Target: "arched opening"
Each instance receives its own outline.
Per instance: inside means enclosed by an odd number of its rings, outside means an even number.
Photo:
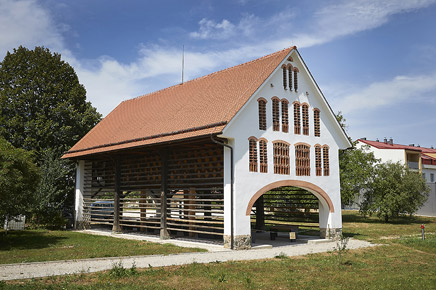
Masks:
[[[292,180],[274,182],[264,187],[254,194],[249,203],[246,211],[246,215],[250,215],[252,231],[252,240],[254,245],[263,243],[267,240],[274,240],[272,243],[280,244],[293,242],[298,239],[316,238],[322,236],[320,232],[320,224],[329,214],[334,212],[334,208],[332,202],[329,197],[322,189],[315,185],[307,182]]]

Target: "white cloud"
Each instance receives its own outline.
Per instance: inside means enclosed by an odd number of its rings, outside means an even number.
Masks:
[[[291,20],[295,18],[295,14],[291,9],[286,9],[268,18],[263,19],[252,14],[243,13],[238,23],[234,24],[225,18],[220,22],[218,22],[204,18],[199,21],[199,30],[189,33],[189,36],[195,39],[235,40],[238,42],[249,40],[253,43],[253,38],[257,42],[259,42],[259,35],[264,35],[268,38],[282,38],[283,34],[288,35],[291,27]]]
[[[190,35],[191,37],[201,39],[226,39],[234,35],[235,31],[235,25],[229,21],[224,18],[220,24],[215,21],[204,18],[199,21],[200,28],[198,32],[191,32]]]
[[[221,22],[204,18],[200,21],[198,30],[189,34],[192,38],[201,39],[229,40],[235,43],[247,43],[248,39],[252,43],[259,42],[259,36],[263,36],[263,41],[273,41],[280,46],[274,49],[280,49],[294,44],[298,47],[308,47],[329,42],[337,38],[376,28],[388,22],[392,15],[408,12],[426,7],[436,2],[436,0],[386,0],[382,1],[376,0],[342,0],[329,5],[322,6],[311,15],[307,14],[305,19],[298,18],[298,13],[293,9],[287,8],[265,19],[249,14],[242,15],[240,21],[235,24],[224,18]]]
[[[403,103],[412,100],[422,99],[422,96],[431,91],[436,89],[436,73],[430,75],[410,76],[398,76],[391,80],[384,82],[377,82],[369,85],[368,87],[350,95],[346,95],[337,106],[342,112],[347,113],[358,110],[363,110],[368,111],[394,104]]]
[[[344,0],[340,2],[320,8],[313,16],[313,23],[310,28],[310,31],[305,31],[301,33],[296,33],[294,38],[295,42],[298,47],[307,47],[328,42],[339,37],[350,35],[363,31],[373,29],[387,23],[391,15],[408,12],[418,9],[424,8],[436,2],[435,0],[385,0],[381,1],[377,0]]]
[[[57,26],[50,16],[51,15],[34,0],[0,0],[0,57],[3,58],[7,51],[11,51],[20,45],[30,48],[42,45],[46,46],[58,51],[63,50],[63,38],[60,31],[66,28],[61,25]]]

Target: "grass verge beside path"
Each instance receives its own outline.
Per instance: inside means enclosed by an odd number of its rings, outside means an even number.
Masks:
[[[109,271],[90,274],[79,273],[72,275],[17,281],[0,282],[0,288],[9,289],[294,289],[298,288],[307,289],[434,289],[436,284],[436,218],[426,218],[416,217],[411,220],[400,219],[388,224],[383,223],[376,218],[362,218],[354,212],[344,212],[343,219],[344,234],[359,239],[369,240],[384,245],[363,249],[345,251],[340,259],[337,252],[309,255],[297,257],[288,257],[281,255],[274,259],[255,261],[197,264],[159,268],[137,269],[123,269],[118,266]],[[425,241],[420,240],[420,226],[423,222],[426,226],[427,237]]]
[[[255,261],[199,264],[158,268],[120,270],[119,267],[109,271],[92,274],[80,274],[19,281],[10,281],[3,283],[4,289],[182,289],[330,289],[434,289],[436,282],[435,253],[415,249],[417,244],[412,241],[410,243],[385,245],[372,248],[349,251],[343,255],[341,264],[336,253],[315,254],[298,257],[279,256],[274,259]]]
[[[143,241],[127,240],[117,238],[93,235],[68,231],[30,230],[24,231],[9,231],[7,237],[4,231],[0,231],[0,264],[62,260],[108,257],[144,255],[167,254],[204,251],[206,250],[191,248],[184,248],[168,244],[160,244]]]

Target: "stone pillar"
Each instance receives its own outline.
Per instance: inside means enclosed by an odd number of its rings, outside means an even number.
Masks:
[[[77,229],[82,229],[86,227],[84,224],[83,210],[84,204],[83,198],[84,192],[84,172],[85,162],[84,160],[80,160],[77,165],[76,168],[76,172],[75,195],[75,201],[74,224],[74,228]]]

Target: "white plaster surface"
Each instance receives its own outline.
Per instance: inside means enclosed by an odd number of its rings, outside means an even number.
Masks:
[[[77,228],[78,223],[83,220],[83,205],[84,183],[84,169],[85,161],[81,160],[80,160],[77,165],[76,169],[76,173],[75,194],[75,224]]]
[[[234,192],[234,235],[250,235],[250,217],[245,214],[250,200],[255,193],[265,186],[274,182],[288,180],[295,180],[309,182],[319,187],[327,193],[333,204],[335,212],[331,214],[327,205],[316,192],[312,192],[321,200],[320,209],[320,228],[342,228],[338,149],[346,149],[350,145],[347,138],[339,126],[331,110],[295,50],[291,54],[293,60],[292,65],[300,70],[298,74],[298,92],[288,90],[284,90],[282,83],[283,79],[281,65],[289,62],[285,59],[276,70],[250,99],[232,120],[224,130],[221,137],[228,138],[230,144],[234,149],[234,169],[235,173]],[[263,138],[267,139],[268,173],[249,172],[249,144],[248,138],[252,136],[258,139]],[[290,175],[274,174],[273,141],[282,140],[290,143],[289,153],[290,157]],[[272,122],[272,100],[274,96],[288,101],[289,132],[285,133],[281,131],[273,131]],[[302,142],[310,145],[310,163],[311,171],[310,176],[296,176],[295,167],[295,144]],[[309,135],[294,134],[294,120],[293,101],[309,104]],[[315,144],[330,146],[329,153],[330,172],[329,176],[316,176],[315,169]],[[267,99],[266,108],[267,130],[259,130],[258,111],[258,101],[261,97]],[[229,223],[230,211],[227,206],[227,198],[230,197],[229,177],[227,174],[224,179],[225,187],[225,222],[224,235],[230,235],[230,227]],[[320,110],[320,137],[314,137],[314,129],[313,110],[316,108]],[[229,152],[225,150],[225,162],[224,166],[226,171],[230,168],[229,157]],[[280,121],[282,108],[280,104]]]
[[[399,162],[403,164],[405,164],[406,163],[405,158],[406,158],[404,149],[379,149],[375,147],[371,146],[359,141],[357,144],[357,147],[360,148],[363,146],[367,152],[373,152],[375,157],[375,158],[379,159],[383,162],[392,162],[394,163]]]
[[[257,249],[239,251],[224,249],[220,246],[210,248],[210,252],[200,253],[189,253],[166,255],[122,257],[88,259],[44,262],[13,264],[0,265],[0,280],[9,280],[41,277],[70,274],[79,273],[88,273],[102,271],[111,269],[115,263],[121,262],[125,268],[130,268],[133,264],[138,268],[158,267],[196,263],[209,263],[217,261],[232,261],[253,260],[273,258],[279,255],[295,256],[332,251],[336,246],[336,242],[330,241],[331,242],[295,244],[270,248],[261,247]],[[371,247],[375,245],[365,241],[350,239],[347,245],[347,249],[354,249],[366,247]],[[122,238],[129,238],[140,239],[134,235],[126,235]],[[201,247],[200,243],[191,243]],[[168,239],[166,242],[175,242]]]

